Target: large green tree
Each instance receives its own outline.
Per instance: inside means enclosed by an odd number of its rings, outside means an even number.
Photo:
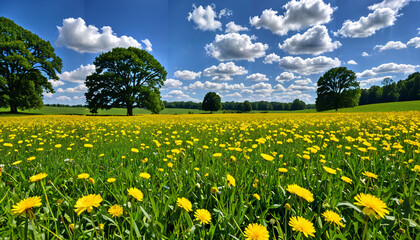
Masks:
[[[317,91],[316,106],[317,111],[322,111],[332,109],[338,110],[338,108],[349,107],[353,107],[358,105],[361,91],[359,85],[359,84],[356,80],[356,74],[352,71],[344,67],[340,67],[336,68],[333,68],[328,71],[322,76],[319,79],[317,83],[318,87]]]
[[[85,94],[88,105],[91,112],[95,112],[99,109],[108,109],[116,107],[127,109],[127,115],[133,115],[133,108],[138,107],[145,108],[155,113],[157,113],[164,108],[163,102],[161,100],[159,89],[163,86],[167,73],[162,65],[150,54],[147,51],[132,47],[127,48],[114,48],[109,52],[103,53],[96,57],[94,63],[96,67],[96,71],[86,78],[85,84],[89,91]]]
[[[252,111],[252,106],[250,102],[248,101],[244,101],[244,103],[242,105],[242,111],[244,112],[248,112]]]
[[[208,111],[212,111],[211,112],[220,110],[222,107],[221,99],[219,95],[217,93],[213,92],[208,92],[205,96],[202,105],[202,110]]]
[[[17,113],[18,109],[23,109],[37,108],[43,106],[43,92],[54,92],[51,83],[47,80],[52,79],[58,80],[56,73],[61,73],[62,65],[62,60],[54,53],[54,49],[49,42],[42,39],[38,36],[30,31],[23,28],[7,18],[0,17],[0,107],[10,107],[11,113]]]

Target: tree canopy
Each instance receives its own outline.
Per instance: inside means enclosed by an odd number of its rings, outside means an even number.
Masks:
[[[54,79],[58,80],[56,73],[61,73],[62,65],[62,60],[54,53],[54,49],[49,42],[42,39],[38,36],[30,31],[23,28],[12,21],[4,17],[0,17],[0,107],[10,107],[12,113],[16,113],[20,109],[40,108],[43,104],[43,92],[51,93],[55,91],[48,79]]]
[[[202,109],[206,111],[211,111],[211,112],[220,110],[222,107],[221,99],[219,95],[214,92],[208,92],[205,96],[202,105]]]
[[[333,68],[328,71],[322,76],[319,79],[317,83],[318,87],[317,91],[316,106],[317,111],[320,111],[332,109],[336,109],[346,107],[353,107],[358,105],[360,96],[360,89],[359,84],[356,80],[356,74],[352,71],[344,67],[339,67],[337,68]]]
[[[96,57],[94,63],[96,67],[96,71],[86,78],[85,84],[88,90],[85,95],[88,106],[91,112],[95,112],[99,109],[109,109],[114,107],[127,108],[127,115],[133,115],[133,108],[136,107],[146,108],[154,113],[158,113],[164,108],[159,89],[163,86],[167,73],[162,65],[150,54],[147,51],[132,47],[128,48],[114,48],[109,52],[103,53]]]
[[[244,101],[243,105],[242,106],[242,111],[244,112],[248,112],[252,111],[252,106],[250,102],[248,101]]]

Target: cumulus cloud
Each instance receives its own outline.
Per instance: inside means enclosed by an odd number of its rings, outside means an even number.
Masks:
[[[412,73],[416,71],[417,70],[415,69],[420,67],[420,65],[402,64],[397,64],[392,62],[390,63],[383,64],[377,67],[371,68],[373,69],[366,70],[361,73],[357,73],[357,77],[363,78],[366,77],[370,77],[375,76],[382,73],[392,73],[390,72],[399,73],[403,73],[407,74]]]
[[[148,40],[150,39],[145,39],[141,41],[146,45],[146,46],[145,50],[150,52],[153,51],[152,47],[152,43]]]
[[[292,0],[282,7],[286,10],[284,15],[277,15],[278,11],[267,9],[262,12],[261,16],[255,16],[250,19],[250,24],[259,29],[262,27],[269,30],[278,35],[286,35],[290,31],[297,31],[308,27],[327,23],[331,21],[331,16],[335,9],[330,6],[330,4],[326,4],[321,0],[302,0],[300,1]]]
[[[414,46],[416,48],[420,48],[420,37],[415,37],[411,39],[407,42],[408,47],[409,46]]]
[[[383,45],[377,45],[373,48],[375,49],[379,48],[379,51],[381,51],[393,49],[402,49],[407,48],[406,44],[405,44],[400,41],[390,41]]]
[[[273,86],[269,83],[265,83],[261,82],[250,86],[250,89],[252,89],[254,93],[259,94],[269,94],[273,92],[275,90],[271,87]]]
[[[201,76],[201,71],[199,72],[195,72],[187,70],[184,70],[182,71],[179,70],[175,72],[174,75],[175,78],[179,78],[183,80],[194,80],[196,78],[200,78]]]
[[[85,21],[81,18],[73,19],[75,18],[68,18],[63,20],[63,26],[57,27],[59,31],[59,36],[55,43],[59,46],[66,46],[66,47],[81,53],[86,53],[84,52],[93,53],[105,52],[117,47],[132,47],[141,48],[141,45],[135,38],[124,35],[120,37],[116,36],[110,26],[105,26],[101,28],[102,32],[100,32],[98,28],[92,25],[87,26]]]
[[[180,90],[173,90],[168,93],[168,94],[163,96],[164,98],[168,98],[172,100],[192,101],[197,102],[200,100],[191,97],[186,94]]]
[[[226,28],[225,32],[228,33],[235,33],[241,31],[248,31],[248,28],[246,27],[241,26],[236,24],[232,21],[227,24],[226,23]]]
[[[61,80],[78,83],[84,83],[86,76],[91,75],[94,71],[95,73],[95,65],[91,64],[87,64],[89,65],[82,65],[78,68],[72,71],[66,71],[61,74],[57,74],[57,75],[59,78]]]
[[[54,93],[47,92],[43,92],[43,96],[48,98],[52,98],[53,94]]]
[[[188,21],[193,21],[198,29],[205,31],[209,30],[211,31],[220,30],[222,26],[221,22],[215,19],[218,18],[217,14],[215,10],[215,5],[213,4],[214,5],[209,5],[204,8],[203,6],[196,7],[196,5],[193,5],[193,11],[188,13]],[[221,14],[220,17],[222,16]]]
[[[232,80],[232,76],[239,75],[243,75],[248,73],[248,72],[245,68],[241,66],[237,66],[232,62],[229,62],[225,63],[221,63],[217,66],[214,65],[204,70],[203,73],[204,76],[213,76],[212,80],[217,81],[226,80],[224,81]]]
[[[310,54],[317,55],[321,54],[325,52],[331,52],[336,49],[342,45],[338,40],[333,42],[328,34],[328,30],[324,25],[319,25],[308,29],[305,33],[301,34],[297,34],[285,40],[283,44],[279,44],[279,48],[289,53],[294,54]]]
[[[383,76],[385,77],[381,77],[371,78],[359,81],[360,87],[364,88],[370,85],[372,85],[376,83],[380,82],[384,79],[387,78],[391,78],[392,80],[393,76]]]
[[[284,72],[282,73],[274,79],[278,82],[281,83],[295,79],[297,77],[292,73],[288,72]]]
[[[240,93],[236,92],[233,93],[224,95],[227,97],[236,98],[234,99],[242,98],[242,95]]]
[[[53,85],[51,86],[56,87],[61,86],[65,84],[64,82],[60,80],[56,80],[50,79],[49,82]]]
[[[275,91],[279,91],[283,92],[287,90],[283,85],[279,84],[277,84],[274,88]]]
[[[67,96],[59,96],[55,98],[58,100],[67,101],[71,101],[71,98]]]
[[[407,5],[410,1],[411,0],[385,0],[381,2],[370,6],[367,8],[370,10],[374,10],[378,9],[387,8],[397,11],[401,9],[403,7]]]
[[[166,79],[166,81],[164,83],[164,87],[167,88],[177,88],[182,86],[184,84],[180,81],[175,79]]]
[[[253,74],[252,74],[246,77],[247,81],[248,80],[259,82],[266,81],[270,80],[265,76],[267,75],[259,73],[255,73]]]
[[[67,89],[59,88],[58,87],[57,92],[62,93],[64,92],[69,93],[76,93],[85,92],[89,89],[83,84],[81,84],[73,88],[65,88]]]
[[[280,59],[279,64],[280,67],[288,71],[299,73],[303,75],[308,75],[320,73],[332,68],[340,66],[342,64],[338,58],[331,58],[323,56],[312,58],[303,59],[299,57],[286,56]]]
[[[252,42],[253,39],[249,36],[245,34],[231,33],[227,33],[229,34],[216,35],[215,40],[211,43],[206,45],[205,48],[207,54],[215,58],[220,61],[233,60],[247,60],[252,62],[255,61],[255,58],[259,58],[264,56],[265,52],[268,48],[268,44],[264,44],[259,42],[253,43]]]
[[[365,17],[362,17],[357,21],[346,20],[343,24],[342,28],[337,31],[333,34],[337,35],[341,35],[343,37],[357,38],[361,38],[368,37],[374,34],[379,30],[386,27],[393,25],[397,18],[397,12],[389,8],[377,8],[374,12],[369,14]]]
[[[357,65],[358,63],[354,60],[350,60],[346,63],[352,65]]]
[[[203,83],[199,81],[196,81],[188,86],[188,89],[192,90],[196,89],[200,89],[216,91],[228,91],[241,90],[246,88],[243,83],[237,84],[229,84],[225,82],[221,83],[219,83],[207,81]]]
[[[366,52],[362,52],[361,56],[362,55],[364,57],[371,56]]]
[[[271,64],[275,62],[278,62],[280,60],[280,56],[279,56],[274,53],[270,53],[272,54],[267,55],[264,60],[263,63],[267,64]]]

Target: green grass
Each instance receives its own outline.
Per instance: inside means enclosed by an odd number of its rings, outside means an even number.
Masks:
[[[338,112],[384,112],[407,111],[420,111],[420,100],[415,101],[398,102],[386,103],[372,104],[360,106],[352,108],[343,108],[338,110]],[[46,106],[40,109],[36,109],[21,111],[22,115],[71,115],[91,115],[87,108],[79,107],[54,107]],[[192,109],[166,108],[160,114],[189,114],[187,113],[199,114],[210,113],[207,111]],[[126,115],[126,109],[120,108],[116,108],[108,110],[99,110],[98,115]],[[306,110],[290,111],[267,111],[270,113],[315,113],[316,109],[304,109]],[[0,116],[19,116],[19,114],[10,114],[8,109],[4,108],[0,108]],[[140,114],[151,114],[150,111],[143,109],[134,109],[133,113],[137,115]],[[266,111],[262,111],[256,110],[251,113],[255,113],[268,112]],[[335,112],[335,110],[328,110],[330,111],[325,111],[326,113]],[[223,113],[223,110],[221,110],[213,113]]]

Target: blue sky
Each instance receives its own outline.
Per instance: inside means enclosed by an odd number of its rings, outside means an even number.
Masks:
[[[417,18],[420,11],[420,1],[400,0],[363,0],[343,1],[309,0],[275,1],[271,0],[209,1],[172,0],[134,1],[86,1],[12,1],[0,0],[0,15],[9,18],[19,25],[37,34],[42,38],[49,41],[63,60],[63,68],[59,81],[52,82],[57,93],[44,95],[44,103],[84,104],[84,78],[94,71],[93,59],[100,54],[118,46],[122,47],[135,46],[149,51],[165,68],[168,73],[166,82],[161,92],[164,101],[201,101],[208,91],[214,91],[221,95],[223,101],[257,101],[261,100],[287,102],[298,98],[308,103],[314,103],[316,96],[316,82],[323,73],[333,67],[343,66],[356,72],[362,88],[380,84],[383,78],[390,77],[396,81],[406,78],[408,74],[420,70],[420,23]]]

